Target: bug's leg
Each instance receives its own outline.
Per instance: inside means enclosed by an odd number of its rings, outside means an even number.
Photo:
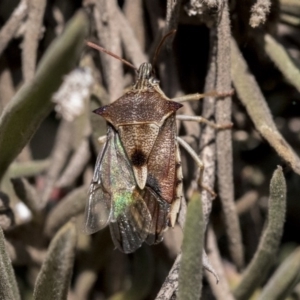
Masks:
[[[177,102],[194,101],[197,101],[203,98],[208,97],[215,97],[222,98],[233,95],[233,90],[229,91],[231,92],[221,93],[220,93],[216,91],[212,91],[205,93],[201,94],[201,93],[190,94],[179,97],[177,97],[170,100]]]
[[[183,195],[183,186],[182,182],[183,178],[182,172],[181,159],[180,155],[179,146],[177,142],[175,143],[176,151],[176,158],[175,156],[176,164],[176,173],[175,184],[176,186],[175,199],[172,204],[171,207],[169,215],[169,220],[171,228],[172,227],[174,227],[177,219],[177,215],[179,211]]]
[[[221,124],[215,123],[204,118],[200,116],[196,116],[180,115],[176,115],[176,119],[183,121],[192,121],[200,123],[204,123],[214,128],[219,130],[220,129],[228,129],[232,128],[233,124],[234,123]]]
[[[104,136],[100,136],[97,140],[98,140],[99,144],[104,144],[106,141],[107,137],[105,134]]]
[[[177,137],[177,140],[180,145],[189,153],[196,163],[200,170],[199,174],[198,183],[200,187],[204,189],[211,194],[214,199],[217,196],[215,192],[210,188],[209,187],[202,184],[203,173],[204,169],[204,165],[200,158],[199,158],[197,154],[191,147],[191,146],[182,139],[179,137]]]

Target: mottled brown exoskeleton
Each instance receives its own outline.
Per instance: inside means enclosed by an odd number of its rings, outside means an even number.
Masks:
[[[169,226],[174,228],[182,197],[182,171],[178,142],[196,159],[199,166],[203,168],[202,164],[197,155],[184,141],[177,137],[176,118],[176,112],[181,106],[180,101],[193,100],[203,98],[202,94],[191,95],[171,100],[160,89],[158,80],[153,77],[152,67],[151,63],[144,63],[139,67],[137,81],[128,92],[111,104],[99,108],[93,111],[106,119],[108,129],[105,143],[98,157],[90,190],[89,199],[86,207],[85,230],[88,234],[95,232],[109,224],[112,238],[116,247],[126,253],[134,252],[144,241],[151,245],[161,241],[163,233]],[[199,117],[177,116],[181,120],[205,122],[217,128],[221,127]]]

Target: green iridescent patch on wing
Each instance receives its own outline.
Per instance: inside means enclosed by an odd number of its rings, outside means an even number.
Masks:
[[[142,190],[137,186],[131,164],[126,154],[117,131],[112,126],[108,125],[107,140],[103,149],[97,160],[93,180],[90,189],[89,200],[86,209],[85,233],[91,233],[96,232],[109,224],[113,242],[118,249],[126,253],[131,253],[141,246],[144,241],[150,244],[159,243],[162,239],[162,234],[168,225],[168,216],[170,208],[170,204],[162,199],[158,193],[150,187],[146,187]]]

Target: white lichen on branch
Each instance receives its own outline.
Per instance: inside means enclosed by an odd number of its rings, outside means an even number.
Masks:
[[[271,3],[270,0],[257,0],[257,2],[252,6],[251,11],[251,15],[249,23],[251,27],[255,28],[256,27],[260,26],[260,25],[265,23],[267,17],[270,12]]]

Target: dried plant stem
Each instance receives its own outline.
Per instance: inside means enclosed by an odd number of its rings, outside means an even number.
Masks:
[[[218,186],[219,196],[222,203],[222,208],[224,213],[225,225],[227,235],[229,243],[229,249],[233,260],[238,268],[242,268],[244,264],[244,258],[241,233],[240,229],[238,216],[236,210],[234,200],[233,173],[232,135],[230,130],[217,131],[216,141],[217,155]],[[231,86],[230,65],[231,61],[230,52],[230,25],[228,7],[227,1],[225,1],[217,31],[217,70],[216,87],[218,92],[225,92],[231,90]],[[216,104],[216,121],[220,124],[230,123],[231,119],[231,97],[228,96],[223,99],[219,99]]]
[[[288,14],[282,13],[280,15],[280,20],[284,23],[286,23],[293,26],[298,27],[300,25],[300,21],[299,17],[295,17]]]
[[[46,255],[46,251],[45,250],[41,250],[31,246],[24,244],[22,241],[14,239],[9,239],[11,240],[5,242],[6,248],[7,251],[11,260],[14,265],[31,265],[40,266],[44,260]]]
[[[224,271],[222,263],[222,259],[219,252],[217,243],[215,235],[211,227],[208,228],[207,241],[207,250],[209,258],[213,265],[216,271],[220,278],[218,284],[216,284],[215,279],[216,278],[212,277],[208,272],[206,275],[214,295],[215,296],[217,300],[234,300],[234,298],[230,290]]]
[[[1,92],[0,97],[0,111],[3,111],[4,108],[13,97],[14,93],[15,95],[15,90],[12,75],[8,65],[5,59],[1,58],[0,59],[0,88]],[[1,45],[1,40],[0,43]]]
[[[232,39],[231,45],[232,53],[232,60],[231,69],[234,85],[240,100],[244,104],[249,115],[259,132],[285,161],[289,163],[293,170],[298,174],[300,174],[300,162],[299,158],[287,142],[286,142],[277,129],[273,120],[272,116],[260,89],[257,83],[253,77],[249,72],[246,62],[241,54],[235,41]]]
[[[167,5],[166,24],[164,30],[164,34],[166,34],[175,29],[176,30],[178,26],[179,14],[182,0],[167,0]],[[169,37],[166,42],[166,47],[170,49],[174,38],[174,35],[173,35]]]
[[[286,186],[285,179],[283,175],[282,168],[278,167],[273,174],[270,185],[270,192],[268,216],[268,223],[262,236],[257,250],[252,260],[243,274],[242,280],[241,281],[234,291],[234,295],[237,300],[248,300],[255,289],[263,279],[273,262],[279,246],[283,231],[283,227],[285,219],[286,203]]]
[[[40,203],[37,191],[34,186],[33,186],[29,183],[27,179],[23,178],[12,178],[11,181],[13,185],[15,191],[18,196],[29,208],[33,213],[37,213],[40,209]]]
[[[201,150],[200,157],[203,162],[204,166],[203,177],[203,184],[212,188],[214,187],[215,179],[215,169],[216,149],[214,139],[215,141],[215,129],[209,126],[203,124],[202,128],[202,132],[199,146]],[[205,92],[215,90],[216,70],[216,43],[215,30],[212,30],[210,36],[210,53],[209,66],[208,73],[206,77],[205,88]],[[207,228],[212,207],[212,197],[207,191],[203,190],[201,195],[202,203],[202,207],[204,216],[205,228]],[[203,107],[202,116],[207,119],[213,118],[215,111],[215,98],[211,97],[206,97],[203,101]],[[193,184],[197,189],[197,187],[194,182]]]
[[[181,258],[181,254],[179,254],[176,259],[163,285],[156,298],[154,299],[159,300],[169,300],[177,289],[178,287],[178,282],[179,270]]]
[[[144,50],[146,45],[146,37],[145,18],[143,6],[143,1],[141,0],[126,0],[123,7],[124,13],[128,23],[134,32],[134,34],[138,42],[140,48]]]
[[[56,231],[73,217],[79,214],[84,211],[85,205],[85,200],[87,197],[88,186],[82,186],[75,189],[60,201],[58,205],[51,211],[47,218],[45,225],[45,232],[47,236],[52,236]]]
[[[94,16],[96,24],[97,32],[100,44],[105,48],[117,55],[121,57],[121,47],[120,32],[119,27],[116,16],[117,14],[117,5],[116,0],[100,0],[95,3]],[[123,89],[123,65],[119,60],[113,59],[104,53],[100,53],[101,60],[103,65],[103,77],[107,85],[108,91],[110,98],[110,102],[115,100],[122,95]]]
[[[90,158],[91,154],[90,155],[89,143],[87,139],[83,139],[75,151],[75,152],[72,156],[68,165],[61,176],[58,180],[56,184],[57,187],[64,187],[71,186],[80,175],[83,171]]]
[[[137,67],[139,67],[142,63],[147,61],[148,60],[146,56],[143,52],[141,47],[138,41],[132,28],[122,12],[119,8],[116,9],[118,20],[118,24],[120,32],[121,39],[124,46],[124,49],[126,54],[132,63]]]
[[[26,30],[24,36],[24,40],[22,48],[22,66],[23,74],[25,81],[29,81],[34,77],[36,66],[37,56],[37,52],[39,40],[41,36],[41,31],[43,22],[43,18],[46,6],[47,0],[28,0],[28,17],[26,21]]]
[[[282,45],[275,40],[271,35],[267,34],[266,33],[264,37],[265,45],[265,49],[267,53],[271,59],[282,73],[293,86],[300,92],[300,71],[299,67],[296,66],[287,52]]]
[[[8,176],[9,178],[16,177],[23,177],[21,176],[28,177],[32,177],[37,175],[45,171],[49,168],[50,164],[50,160],[46,159],[47,160],[37,160],[25,162],[20,162],[12,163],[9,168],[8,171]]]
[[[250,210],[253,206],[258,200],[259,199],[259,195],[257,191],[253,190],[249,190],[251,191],[246,192],[243,196],[236,201],[236,210],[239,215],[241,215],[245,213]]]
[[[280,2],[282,5],[297,6],[298,6],[299,8],[300,4],[298,0],[280,0]]]
[[[21,0],[19,4],[3,27],[1,28],[0,35],[0,55],[1,55],[3,51],[11,40],[18,29],[22,21],[25,17],[27,15],[28,5],[28,0]]]
[[[68,121],[62,120],[59,127],[58,133],[56,137],[55,144],[52,151],[51,156],[51,164],[48,170],[46,177],[45,188],[44,186],[41,202],[42,206],[46,204],[50,196],[55,183],[58,179],[59,175],[65,164],[67,160],[69,154],[71,150],[71,143],[72,131],[73,123]]]

